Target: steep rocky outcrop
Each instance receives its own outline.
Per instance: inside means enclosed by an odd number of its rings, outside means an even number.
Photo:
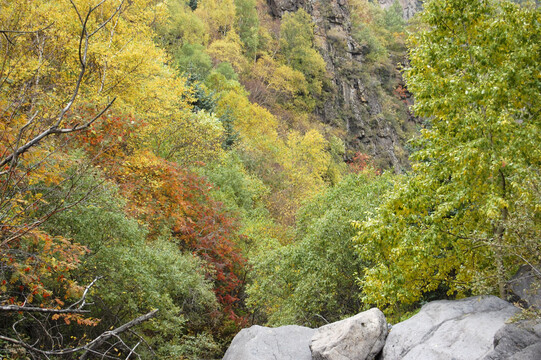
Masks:
[[[310,2],[303,0],[268,0],[268,2],[271,12],[274,17],[280,17],[286,12],[295,12],[300,8],[304,8]]]
[[[405,54],[395,54],[385,62],[368,63],[366,58],[371,50],[367,44],[357,41],[353,32],[351,10],[348,0],[267,0],[273,17],[279,18],[286,12],[293,12],[303,7],[312,17],[315,25],[316,44],[326,63],[330,81],[325,91],[325,99],[317,110],[317,115],[326,123],[344,130],[348,147],[352,152],[360,151],[374,157],[378,166],[385,168],[393,168],[397,173],[407,166],[408,153],[403,146],[414,130],[415,126],[415,119],[409,112],[408,107],[412,102],[409,93],[397,91],[404,88],[397,64],[405,62]],[[421,8],[421,2],[416,0],[400,0],[404,10],[404,18],[408,19]],[[380,0],[380,5],[384,8],[391,6],[395,0]]]
[[[407,320],[394,326],[387,339],[383,352],[383,360],[413,360],[417,359],[432,360],[464,360],[481,359],[494,349],[494,339],[497,332],[505,326],[505,322],[519,310],[511,304],[494,296],[483,296],[454,301],[435,301],[423,306],[419,313]]]
[[[403,9],[403,15],[404,19],[408,20],[409,19],[418,12],[422,10],[422,0],[398,0]],[[386,9],[392,6],[395,0],[378,0],[379,4],[385,9]]]

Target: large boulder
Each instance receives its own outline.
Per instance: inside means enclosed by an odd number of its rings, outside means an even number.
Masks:
[[[537,360],[541,359],[541,318],[536,321],[531,320],[507,324],[498,331],[494,338],[494,349],[482,359],[485,360]]]
[[[466,360],[481,359],[494,349],[494,336],[504,326],[506,321],[518,311],[512,304],[493,296],[482,296],[453,301],[434,301],[423,306],[419,313],[407,320],[394,326],[387,339],[383,352],[383,360],[390,360],[401,359],[406,360],[422,359],[427,360]]]
[[[313,360],[373,360],[384,346],[388,331],[387,323],[384,315],[379,309],[375,308],[368,311],[363,312],[353,317],[320,327],[312,338],[310,346]]]
[[[255,325],[249,328],[241,330],[235,337],[224,356],[223,360],[312,360],[310,349],[309,343],[316,330],[300,326],[293,325],[274,328],[263,327]]]

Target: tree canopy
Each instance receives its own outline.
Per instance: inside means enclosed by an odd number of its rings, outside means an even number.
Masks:
[[[373,264],[360,280],[364,287],[364,301],[382,306],[390,304],[410,304],[433,292],[439,291],[452,296],[495,291],[504,297],[504,282],[520,264],[538,264],[540,259],[539,237],[540,211],[539,194],[541,155],[541,127],[540,28],[541,12],[532,4],[518,5],[509,1],[448,1],[427,1],[418,26],[409,39],[411,65],[405,71],[408,88],[415,96],[415,114],[427,119],[419,140],[414,143],[417,149],[413,156],[413,172],[397,182],[391,195],[370,220],[360,223],[357,239],[361,256]]]

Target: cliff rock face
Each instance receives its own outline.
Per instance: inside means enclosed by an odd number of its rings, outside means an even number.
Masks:
[[[398,172],[407,167],[407,152],[403,146],[415,127],[415,121],[407,107],[413,103],[407,91],[396,91],[405,89],[397,65],[405,61],[405,53],[392,55],[386,63],[368,64],[367,57],[370,51],[369,45],[355,40],[352,27],[351,7],[347,0],[267,0],[273,16],[279,18],[286,12],[293,12],[303,7],[311,16],[315,24],[316,44],[327,65],[327,70],[330,75],[330,85],[322,105],[317,110],[317,115],[326,123],[343,129],[346,134],[346,141],[350,154],[359,151],[374,157],[377,167],[391,168]],[[404,10],[404,18],[410,18],[419,8],[419,0],[400,0]],[[386,8],[393,4],[394,0],[379,0],[381,7]]]
[[[411,18],[416,13],[422,10],[422,0],[398,0],[403,9],[403,17],[407,20]],[[395,0],[378,0],[378,1],[382,8],[386,9],[392,6]]]

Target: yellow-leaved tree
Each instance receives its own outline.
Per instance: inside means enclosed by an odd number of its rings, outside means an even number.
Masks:
[[[405,70],[408,89],[415,94],[415,113],[428,119],[417,143],[418,151],[412,155],[412,173],[399,182],[373,217],[360,224],[357,239],[361,256],[370,263],[361,280],[366,302],[394,310],[410,305],[431,294],[442,297],[492,292],[506,298],[505,282],[522,265],[538,265],[541,258],[539,242],[541,210],[540,198],[541,130],[540,64],[539,60],[541,12],[533,3],[516,4],[510,1],[485,1],[447,0],[443,1],[426,1],[419,28],[409,38],[411,67]]]
[[[151,141],[148,133],[158,128],[166,137],[186,124],[185,132],[209,128],[209,119],[190,113],[191,89],[165,65],[168,61],[164,51],[154,45],[152,27],[164,23],[166,8],[150,0],[137,1],[113,0],[96,1],[78,0],[33,1],[29,0],[0,1],[0,238],[0,309],[9,313],[9,321],[37,321],[43,331],[28,343],[20,328],[12,327],[9,334],[2,334],[2,340],[23,348],[38,357],[54,357],[62,354],[87,356],[95,351],[106,355],[109,350],[102,348],[103,342],[155,315],[153,311],[94,340],[83,341],[73,348],[63,348],[63,342],[50,342],[50,336],[56,337],[59,329],[52,320],[64,319],[66,324],[75,322],[86,325],[95,325],[96,321],[82,316],[87,312],[85,299],[92,284],[78,284],[70,274],[78,267],[88,249],[61,236],[50,236],[41,226],[54,215],[66,211],[84,201],[89,192],[80,187],[85,170],[89,168],[84,156],[77,152],[74,137],[83,132],[89,133],[97,123],[106,124],[116,119],[143,119],[147,125],[138,129],[132,140],[141,148],[148,143],[155,152],[163,151],[163,147]],[[43,199],[51,197],[57,199],[53,205]],[[125,343],[121,348],[129,353],[131,349]],[[179,144],[174,140],[167,151]],[[219,138],[220,129],[213,125]]]

